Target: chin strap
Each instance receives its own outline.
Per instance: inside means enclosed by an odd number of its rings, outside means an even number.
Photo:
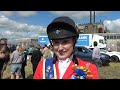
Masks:
[[[73,54],[73,58],[72,61],[75,62],[73,63],[78,65],[78,61],[76,56],[74,55]]]

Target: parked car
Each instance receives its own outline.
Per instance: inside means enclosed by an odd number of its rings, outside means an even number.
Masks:
[[[110,50],[107,48],[103,49],[101,49],[101,53],[103,53],[107,54],[112,58],[110,60],[113,62],[120,62],[120,52]]]
[[[77,45],[75,48],[75,55],[83,60],[88,61],[92,63],[94,63],[92,59],[92,55],[93,51],[92,50],[87,48],[88,47],[80,46],[78,47]],[[96,60],[96,63],[95,64],[99,67],[105,65],[109,65],[110,61],[110,56],[104,53],[101,53],[100,58],[100,60]]]

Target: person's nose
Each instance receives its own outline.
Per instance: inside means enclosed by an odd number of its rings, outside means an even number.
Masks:
[[[63,45],[61,44],[59,44],[58,48],[59,50],[63,50]]]

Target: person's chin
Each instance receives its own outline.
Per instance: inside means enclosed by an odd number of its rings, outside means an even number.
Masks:
[[[63,56],[59,56],[59,59],[64,60],[65,60],[69,57]]]

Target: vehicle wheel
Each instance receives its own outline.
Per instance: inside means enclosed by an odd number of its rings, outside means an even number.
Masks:
[[[111,61],[116,62],[120,61],[119,60],[119,59],[116,55],[112,55],[114,56],[111,56]]]
[[[101,67],[102,65],[102,60],[98,59],[94,60],[94,62],[97,67]]]

